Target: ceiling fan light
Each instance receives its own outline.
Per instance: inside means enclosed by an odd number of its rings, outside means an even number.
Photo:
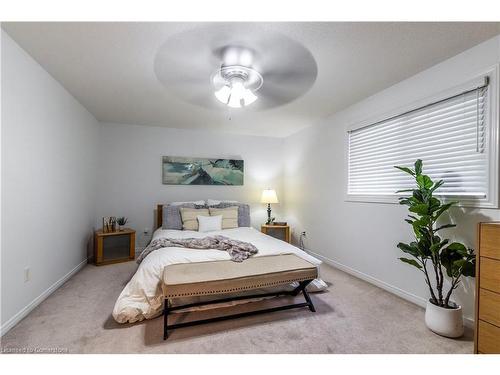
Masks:
[[[229,86],[223,86],[222,88],[214,92],[216,98],[221,102],[225,104],[228,104],[229,98],[231,94],[231,90]]]
[[[232,108],[239,108],[247,106],[255,102],[258,98],[255,93],[262,85],[263,80],[261,75],[253,69],[242,66],[235,65],[233,66],[223,66],[212,78],[215,87],[219,88],[214,92],[216,99]],[[230,52],[226,54],[230,57]]]
[[[251,104],[257,100],[258,98],[250,89],[246,89],[243,95],[244,105],[246,106]]]
[[[231,93],[229,100],[227,103],[228,106],[232,108],[240,108],[242,107],[241,102],[241,97],[236,95],[233,94],[235,93]]]
[[[231,82],[231,96],[235,96],[238,98],[242,98],[244,94],[246,89],[243,84],[242,80],[238,79],[233,79]]]

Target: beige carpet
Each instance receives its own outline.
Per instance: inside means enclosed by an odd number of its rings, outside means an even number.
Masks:
[[[174,330],[167,341],[162,341],[162,318],[131,325],[118,325],[110,314],[117,297],[135,270],[135,262],[97,267],[89,265],[73,277],[2,338],[2,348],[54,348],[71,353],[473,353],[472,331],[467,329],[465,337],[459,340],[447,339],[434,334],[424,327],[424,310],[383,290],[331,267],[322,265],[322,277],[331,284],[327,292],[311,294],[318,312],[312,314],[308,309],[291,310]],[[272,300],[223,309],[230,312],[271,305]],[[210,316],[214,312],[197,312],[195,318]]]

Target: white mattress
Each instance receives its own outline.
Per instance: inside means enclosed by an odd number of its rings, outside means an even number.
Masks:
[[[161,282],[163,270],[165,266],[172,264],[220,260],[231,260],[227,252],[218,250],[201,250],[173,247],[159,249],[152,252],[143,260],[135,274],[122,291],[115,304],[113,311],[113,317],[118,323],[134,322],[155,317],[161,313],[163,300],[162,299]],[[258,254],[253,256],[263,256],[285,254],[294,254],[316,265],[320,265],[321,261],[296,247],[285,242],[265,235],[253,228],[244,227],[204,233],[193,231],[165,230],[159,229],[153,233],[153,240],[159,238],[201,238],[206,236],[221,235],[238,240],[252,243],[258,250]]]

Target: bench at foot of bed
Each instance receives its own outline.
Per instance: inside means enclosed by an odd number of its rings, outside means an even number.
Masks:
[[[164,340],[168,339],[168,330],[173,329],[259,314],[296,308],[308,307],[310,311],[315,312],[314,305],[306,290],[306,286],[318,276],[317,267],[309,262],[293,254],[256,257],[250,258],[240,263],[229,261],[218,261],[178,264],[165,267],[162,286],[164,299]],[[171,312],[192,307],[232,301],[250,299],[260,297],[283,296],[297,296],[301,292],[306,302],[285,305],[259,310],[187,322],[168,325],[168,316]],[[294,282],[300,283],[294,290],[242,296],[218,299],[210,301],[171,307],[170,299],[198,296],[221,295],[290,284]]]

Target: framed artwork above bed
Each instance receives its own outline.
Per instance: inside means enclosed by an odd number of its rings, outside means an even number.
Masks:
[[[243,185],[244,177],[244,161],[235,159],[218,159],[163,156],[162,161],[162,183],[169,185]]]

